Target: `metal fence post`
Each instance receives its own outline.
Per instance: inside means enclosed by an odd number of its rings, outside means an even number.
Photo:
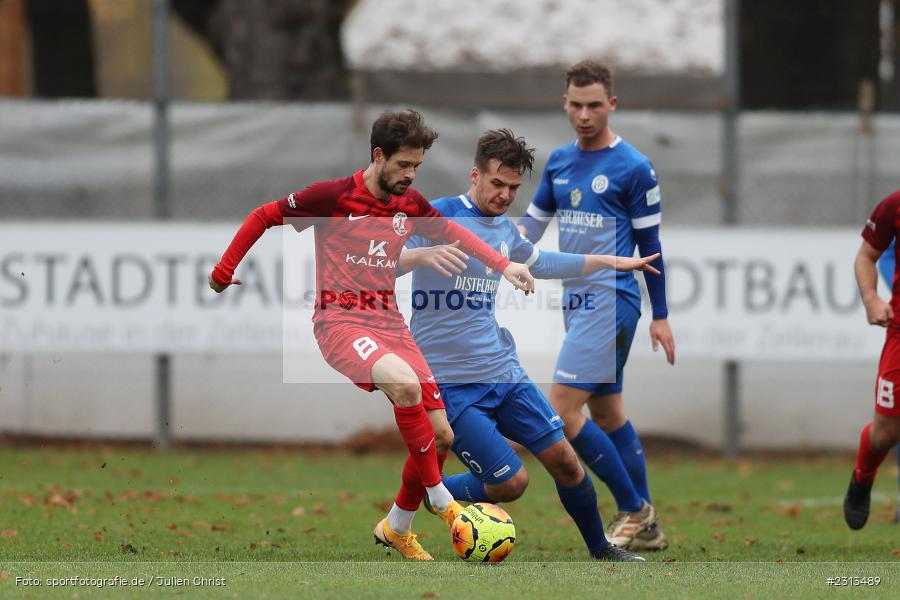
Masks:
[[[723,225],[732,226],[738,224],[738,140],[737,123],[740,100],[740,73],[739,69],[740,49],[739,29],[740,11],[740,0],[725,0],[724,23],[725,58],[723,115],[722,124],[722,141],[721,188],[724,202],[722,215]],[[733,460],[740,454],[740,364],[734,360],[727,360],[723,367],[724,390],[723,417],[723,452],[726,459]]]
[[[168,111],[169,97],[168,30],[169,4],[168,0],[154,0],[152,33],[153,39],[153,129],[155,174],[154,179],[154,217],[159,220],[167,220],[171,218],[171,208],[169,184],[169,132]],[[155,445],[160,450],[168,450],[171,446],[170,418],[171,410],[171,356],[167,353],[159,353],[154,356],[156,413],[156,422]]]

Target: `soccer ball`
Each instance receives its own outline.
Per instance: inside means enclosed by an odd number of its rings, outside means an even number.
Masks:
[[[451,525],[451,539],[454,550],[463,559],[470,562],[478,562],[497,563],[505,559],[511,552],[515,543],[515,527],[511,518],[502,508],[490,503],[474,503],[464,508]]]

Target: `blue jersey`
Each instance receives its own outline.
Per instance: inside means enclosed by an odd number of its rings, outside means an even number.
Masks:
[[[495,296],[502,276],[474,257],[469,257],[465,272],[447,277],[430,268],[418,268],[413,271],[411,332],[439,383],[463,383],[488,381],[519,366],[515,343],[509,331],[499,325],[495,317]],[[539,252],[531,242],[521,236],[515,224],[505,216],[489,217],[482,214],[466,195],[436,199],[432,204],[442,215],[468,228],[487,244],[513,261],[527,264],[535,277],[565,277],[581,273],[585,257],[549,252]],[[429,246],[432,242],[419,236],[413,236],[407,241],[406,248]]]
[[[558,217],[560,251],[582,254],[613,254],[632,257],[636,246],[635,231],[659,226],[661,219],[660,190],[656,174],[649,159],[628,143],[617,137],[608,147],[595,151],[581,151],[576,142],[556,149],[550,156],[538,188],[527,214],[539,221],[548,222],[554,215]],[[616,278],[616,292],[640,311],[640,291],[633,273],[619,272]],[[596,273],[585,277],[565,280],[564,285],[569,289],[603,286],[604,278]],[[611,227],[610,219],[615,219],[615,227]]]
[[[468,382],[485,381],[509,371],[519,364],[512,335],[497,323],[494,312],[494,298],[502,276],[471,256],[465,271],[449,278],[430,268],[416,269],[413,273],[413,308],[410,329],[438,382]],[[468,228],[487,244],[512,261],[531,265],[539,254],[532,243],[521,237],[514,223],[505,217],[485,217],[465,195],[432,200],[432,205],[443,215]],[[413,235],[405,246],[411,248],[431,245],[432,241]]]

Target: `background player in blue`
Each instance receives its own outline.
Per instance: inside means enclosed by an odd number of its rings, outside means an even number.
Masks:
[[[618,103],[613,91],[611,71],[604,65],[593,61],[581,61],[567,70],[564,108],[578,139],[554,151],[550,156],[537,191],[525,215],[519,223],[522,234],[537,243],[554,214],[559,218],[559,250],[574,253],[592,253],[614,235],[617,256],[633,256],[636,245],[643,257],[662,252],[658,234],[661,213],[660,188],[651,162],[609,128],[608,119]],[[642,447],[633,427],[625,415],[622,400],[623,369],[640,315],[640,291],[634,276],[620,272],[616,280],[616,323],[614,329],[588,311],[565,312],[566,337],[557,364],[549,400],[565,421],[565,434],[587,465],[600,451],[603,430],[611,437],[638,491],[645,500],[651,502]],[[668,319],[662,258],[652,263],[662,275],[645,279],[654,315],[649,331],[655,352],[661,344],[671,365],[675,362],[675,346]],[[629,549],[665,549],[668,540],[656,523],[634,537]],[[566,292],[577,295],[590,286],[605,285],[594,276],[564,281]],[[603,370],[609,355],[615,355],[615,380]],[[592,419],[587,421],[581,411],[587,403]],[[618,525],[615,520],[609,527],[614,530]]]
[[[453,450],[470,472],[446,477],[444,482],[455,498],[472,501],[507,501],[520,497],[528,483],[528,473],[503,436],[523,444],[538,458],[554,478],[561,501],[579,529],[592,557],[608,560],[636,560],[633,555],[611,543],[605,537],[593,485],[563,433],[561,419],[520,366],[512,336],[496,322],[494,308],[499,275],[452,246],[431,246],[426,239],[413,237],[399,259],[401,272],[414,268],[411,331],[436,377],[454,433]],[[539,252],[504,215],[533,160],[533,151],[506,129],[486,132],[478,141],[469,193],[435,200],[432,205],[445,216],[466,227],[503,254],[526,261],[535,276],[547,278],[585,275],[603,268],[646,269],[654,257],[640,259]],[[644,527],[653,520],[653,509],[643,502],[634,487],[629,486],[631,496],[624,499],[638,512],[644,504]],[[631,483],[610,442],[607,454],[615,458],[621,482]]]

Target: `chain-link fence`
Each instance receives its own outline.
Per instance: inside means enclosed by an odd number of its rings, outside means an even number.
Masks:
[[[173,215],[178,220],[237,221],[256,206],[317,181],[344,176],[368,164],[368,125],[382,107],[371,107],[358,116],[349,104],[253,104],[178,104],[172,109],[171,182]],[[152,113],[148,104],[125,102],[4,102],[0,105],[4,118],[0,123],[0,217],[7,219],[69,219],[144,220],[153,217]],[[872,119],[870,131],[862,128],[857,115],[820,113],[744,113],[739,120],[739,222],[744,224],[820,226],[858,224],[880,198],[900,186],[900,115],[881,115]],[[666,224],[715,225],[721,222],[722,201],[719,188],[721,119],[719,115],[656,111],[620,112],[613,116],[612,127],[653,161],[662,181]],[[442,135],[427,156],[416,185],[427,197],[438,197],[467,190],[475,140],[486,128],[509,127],[537,148],[538,174],[551,150],[571,140],[572,134],[562,113],[493,111],[467,114],[444,110],[423,110],[427,120]],[[538,176],[525,182],[512,213],[520,214],[528,204]]]

